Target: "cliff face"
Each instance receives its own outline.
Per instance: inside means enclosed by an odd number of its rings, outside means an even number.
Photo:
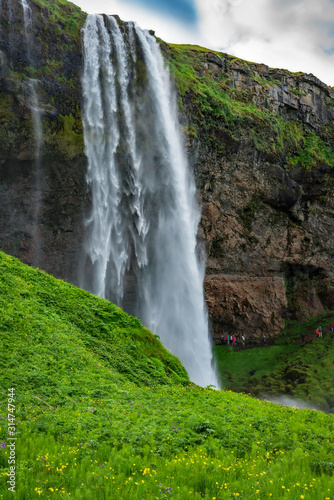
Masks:
[[[85,178],[86,164],[84,153],[80,107],[81,103],[81,86],[80,81],[82,58],[80,30],[86,16],[71,3],[60,7],[56,1],[46,2],[42,0],[29,1],[30,8],[25,14],[20,1],[3,0],[0,18],[0,190],[1,194],[0,215],[0,247],[5,251],[19,258],[25,263],[37,265],[56,276],[75,282],[78,256],[82,247],[82,213],[88,202]],[[36,144],[36,121],[42,126],[42,140],[40,145]]]
[[[333,169],[334,165],[334,92],[312,75],[294,74],[243,61],[199,48],[160,44],[177,86],[181,117],[191,166],[194,170],[203,208],[199,234],[207,254],[205,291],[214,333],[243,331],[252,335],[272,334],[283,328],[285,317],[300,318],[321,312],[325,308],[334,309],[333,233],[334,225]],[[83,241],[83,221],[91,203],[85,180],[86,165],[81,126],[81,88],[82,52],[79,34],[86,16],[74,5],[40,0],[30,1],[32,12],[31,31],[25,32],[22,6],[19,1],[3,0],[0,21],[0,248],[28,263],[37,265],[56,276],[76,283],[76,274]],[[38,100],[38,115],[43,125],[43,138],[39,152],[35,143],[34,124],[35,93]]]
[[[205,291],[211,319],[216,336],[226,332],[244,332],[254,335],[273,334],[283,328],[285,317],[300,319],[334,307],[333,238],[334,224],[333,169],[334,165],[333,142],[334,92],[312,75],[292,74],[283,70],[271,70],[266,66],[235,60],[224,54],[216,54],[201,50],[184,52],[184,47],[164,47],[173,72],[178,77],[190,63],[194,70],[188,87],[180,86],[179,101],[183,112],[189,156],[194,167],[202,201],[201,235],[207,251],[207,268],[205,280]],[[220,102],[220,109],[214,108],[212,95]],[[204,98],[199,99],[199,91]]]

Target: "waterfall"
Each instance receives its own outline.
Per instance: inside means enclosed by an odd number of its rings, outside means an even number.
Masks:
[[[32,32],[32,12],[31,8],[27,2],[27,0],[20,0],[20,4],[21,4],[23,10],[24,32],[26,45],[26,49],[27,59],[30,64],[31,61],[31,54]]]
[[[189,170],[180,134],[175,97],[171,89],[169,73],[165,67],[158,45],[153,36],[129,22],[122,32],[114,17],[89,15],[83,30],[84,70],[82,79],[84,107],[83,119],[86,155],[88,159],[87,181],[92,197],[92,210],[86,222],[85,255],[81,271],[81,285],[97,295],[108,298],[140,318],[147,327],[160,337],[165,346],[181,359],[192,380],[200,385],[218,384],[212,365],[211,345],[208,332],[208,320],[203,293],[204,264],[200,263],[197,253],[197,230],[200,217],[200,211],[195,198],[196,192],[194,180]]]
[[[34,79],[29,79],[28,82],[29,94],[30,92],[29,101],[30,101],[29,108],[31,112],[33,124],[35,147],[34,174],[35,181],[36,199],[34,204],[33,219],[33,246],[34,250],[33,255],[33,260],[32,264],[35,266],[39,265],[41,247],[39,229],[40,202],[41,200],[41,182],[40,155],[42,143],[42,125],[41,112],[38,101],[38,96],[36,88],[38,81]]]
[[[36,200],[34,204],[33,219],[33,228],[32,232],[33,240],[33,265],[36,266],[39,264],[40,252],[39,218],[40,208],[41,188],[40,155],[43,135],[42,128],[41,110],[39,107],[37,88],[38,81],[29,77],[27,84],[27,105],[31,112],[34,134],[35,146],[34,157],[35,155],[34,166],[35,187],[36,193]],[[27,59],[29,64],[31,63],[32,31],[32,11],[30,6],[26,0],[20,0],[23,11],[24,29]]]
[[[20,0],[21,5],[23,9],[24,22],[25,36],[27,37],[30,32],[31,32],[32,26],[32,12],[30,7],[26,0]]]

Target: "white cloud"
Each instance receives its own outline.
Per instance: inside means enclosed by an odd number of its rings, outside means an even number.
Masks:
[[[301,71],[312,73],[328,85],[334,86],[334,2],[330,0],[215,0],[208,1],[195,0],[200,17],[200,30],[195,31],[163,15],[156,14],[142,8],[119,0],[76,0],[74,2],[87,12],[96,13],[118,14],[123,20],[134,20],[143,28],[154,30],[158,36],[168,42],[177,43],[191,43],[226,52],[230,54],[253,62],[264,63],[272,67],[284,68],[294,72]]]
[[[201,20],[201,33],[209,46],[247,60],[265,63],[272,67],[278,67],[288,69],[292,71],[302,71],[312,73],[329,85],[334,85],[334,54],[325,53],[325,49],[329,50],[334,47],[334,3],[328,0],[262,0],[213,0],[209,8],[200,0],[196,0]]]

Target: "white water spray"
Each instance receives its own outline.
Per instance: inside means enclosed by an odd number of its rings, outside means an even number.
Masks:
[[[31,50],[32,28],[32,12],[31,8],[27,2],[27,0],[20,0],[20,1],[23,11],[24,29],[26,46],[27,58],[30,63],[31,55]]]
[[[34,245],[33,260],[32,264],[35,266],[39,265],[41,247],[39,229],[40,204],[41,200],[41,183],[40,160],[40,155],[42,143],[42,125],[41,112],[38,101],[38,96],[36,88],[38,81],[30,78],[28,82],[30,93],[30,104],[29,108],[32,115],[34,133],[35,147],[34,175],[35,179],[34,181],[36,194],[36,199],[34,204],[33,223],[33,241]]]
[[[164,65],[158,45],[153,37],[132,24],[128,25],[123,35],[114,17],[89,15],[83,31],[84,53],[83,93],[84,101],[84,129],[86,153],[88,160],[87,180],[92,194],[92,211],[87,223],[85,271],[82,271],[82,285],[98,295],[114,301],[140,317],[146,326],[161,337],[162,342],[182,361],[193,381],[203,386],[218,384],[212,365],[211,346],[208,333],[208,321],[203,292],[204,266],[200,265],[196,250],[196,237],[200,214],[195,198],[195,184],[188,167],[180,136],[175,97],[171,91],[169,74]]]
[[[320,411],[324,411],[321,407],[312,403],[305,401],[301,399],[287,396],[283,394],[275,396],[269,395],[264,395],[259,398],[265,401],[269,401],[276,404],[293,408],[295,407],[299,409],[307,409]]]
[[[20,0],[21,6],[22,4],[24,19],[24,26],[26,35],[31,31],[32,27],[32,12],[30,7],[26,0]]]
[[[42,127],[41,111],[39,107],[37,88],[38,81],[30,78],[28,81],[28,90],[27,94],[28,102],[28,106],[31,112],[34,134],[35,146],[34,157],[35,155],[34,168],[36,199],[34,204],[33,223],[33,265],[35,266],[39,265],[40,249],[39,221],[41,190],[40,157],[43,136]],[[27,58],[29,63],[31,62],[32,30],[32,11],[30,6],[26,0],[20,0],[23,11],[24,28],[26,47]]]

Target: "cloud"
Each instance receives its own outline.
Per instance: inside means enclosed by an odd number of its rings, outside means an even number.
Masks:
[[[280,67],[295,71],[312,72],[327,84],[334,85],[334,4],[332,0],[270,0],[212,0],[210,8],[200,0],[196,0],[201,22],[201,35],[209,46],[248,60],[258,62],[263,62],[273,67]]]

